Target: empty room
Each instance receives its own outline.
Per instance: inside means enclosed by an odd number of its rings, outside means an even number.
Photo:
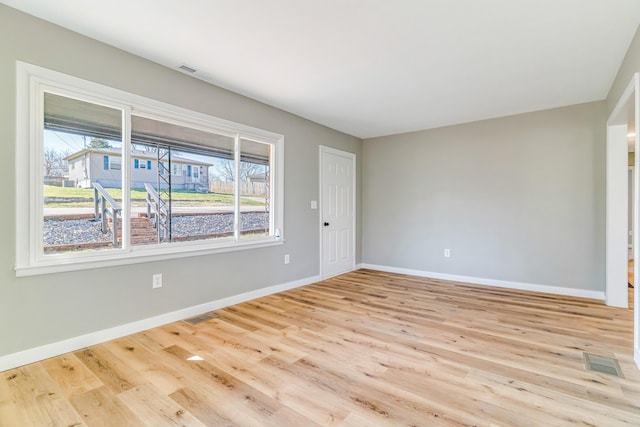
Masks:
[[[496,0],[162,1],[0,0],[0,141],[5,151],[0,163],[0,426],[640,426],[640,313],[637,287],[640,225],[640,132],[640,3],[636,0]]]

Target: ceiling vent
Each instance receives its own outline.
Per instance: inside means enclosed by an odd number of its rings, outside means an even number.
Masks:
[[[186,72],[191,73],[195,73],[196,71],[196,69],[195,69],[183,64],[184,65],[180,65],[178,68]]]

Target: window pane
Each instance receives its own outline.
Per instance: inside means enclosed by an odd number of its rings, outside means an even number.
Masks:
[[[241,139],[240,152],[240,203],[241,207],[240,224],[240,238],[251,238],[270,235],[270,171],[271,145],[264,143]]]
[[[213,239],[233,236],[235,197],[233,193],[233,170],[234,138],[142,117],[132,116],[132,158],[139,158],[139,169],[132,169],[131,181],[132,215],[131,221],[132,233],[131,245],[136,245]],[[216,175],[216,166],[222,164],[231,165],[230,192],[215,192],[210,183]]]
[[[116,109],[45,92],[44,98],[43,161],[43,245],[45,254],[81,252],[109,249],[114,247],[113,230],[113,215],[118,219],[122,205],[121,195],[122,111]],[[104,197],[95,190],[94,183],[104,188]],[[118,240],[115,246],[121,246]]]

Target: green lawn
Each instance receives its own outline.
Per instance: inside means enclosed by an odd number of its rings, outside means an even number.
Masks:
[[[67,202],[62,200],[52,201],[46,204],[47,207],[85,207],[93,205],[94,189],[72,188],[60,187],[48,185],[44,185],[44,196],[52,198],[67,198],[76,200]],[[214,206],[228,206],[234,203],[233,195],[213,193],[201,193],[193,191],[177,190],[172,190],[171,194],[173,203],[177,203],[181,205],[197,206],[201,205]],[[138,189],[131,189],[131,199],[133,203],[146,201],[146,191]],[[245,197],[241,197],[241,205],[264,206],[264,202]],[[115,188],[106,188],[106,190],[112,197],[118,201],[122,201],[122,190]],[[76,199],[88,199],[85,201],[80,201]]]

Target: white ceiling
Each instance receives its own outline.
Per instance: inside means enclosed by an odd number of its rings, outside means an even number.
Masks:
[[[352,135],[367,138],[605,99],[640,20],[640,0],[217,0],[0,0],[8,5],[172,68],[185,64],[198,70],[196,76],[212,83]]]

